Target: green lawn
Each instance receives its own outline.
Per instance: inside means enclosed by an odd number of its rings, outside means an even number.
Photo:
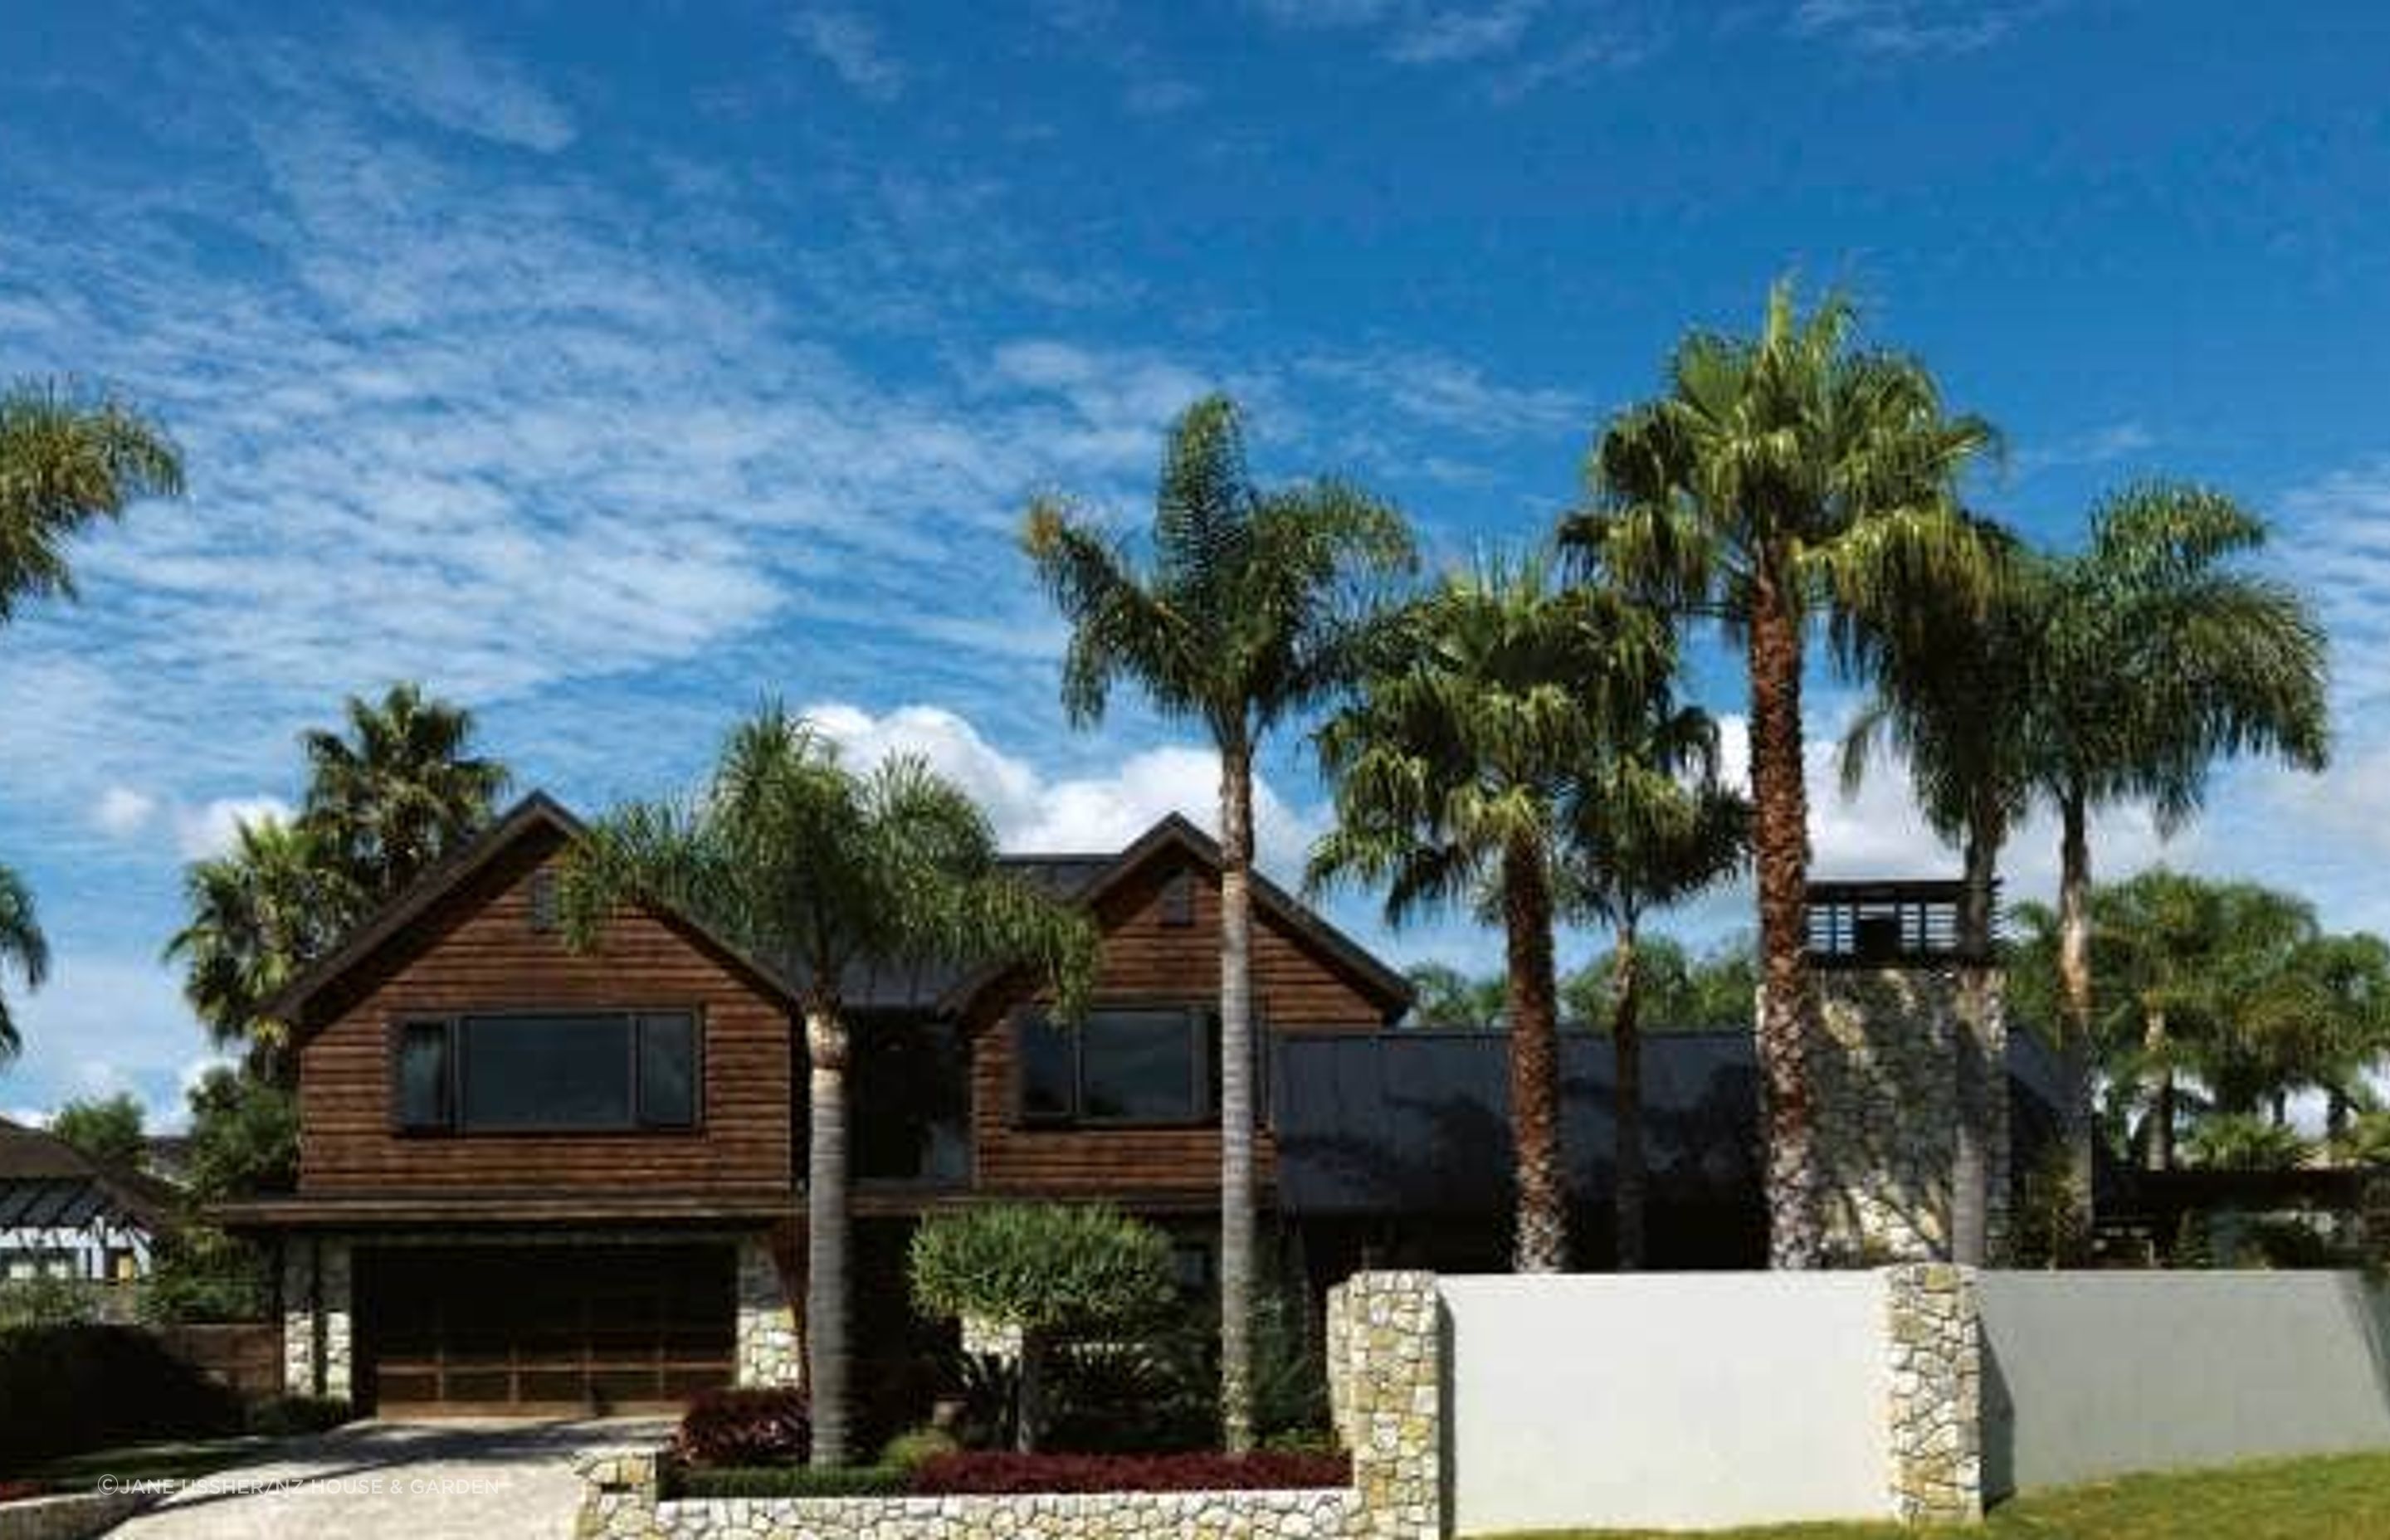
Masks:
[[[1922,1533],[1980,1536],[1982,1540],[2390,1540],[2390,1455],[2367,1455],[2253,1464],[2198,1474],[2136,1477],[2030,1495],[2000,1505],[1980,1528]],[[1881,1540],[1921,1533],[1887,1523],[1828,1523],[1710,1532],[1710,1540]],[[1545,1532],[1536,1540],[1662,1540],[1656,1532]]]
[[[23,1474],[63,1491],[93,1488],[104,1477],[115,1477],[119,1482],[164,1479],[189,1480],[232,1465],[267,1450],[275,1441],[258,1436],[240,1436],[209,1440],[153,1443],[99,1450],[55,1459]]]

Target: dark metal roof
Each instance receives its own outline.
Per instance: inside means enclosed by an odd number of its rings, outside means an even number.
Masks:
[[[1278,1041],[1271,1088],[1281,1207],[1291,1213],[1322,1215],[1486,1213],[1507,1204],[1510,1188],[1507,1034],[1497,1030],[1283,1034]],[[1646,1157],[1654,1201],[1719,1201],[1759,1196],[1757,1071],[1751,1033],[1738,1030],[1655,1033],[1646,1037],[1643,1062]],[[1572,1201],[1607,1204],[1611,1190],[1614,1056],[1608,1037],[1571,1032],[1561,1036],[1562,1158]],[[2047,1055],[2035,1044],[2011,1050],[2011,1088],[2028,1107],[2038,1103]]]

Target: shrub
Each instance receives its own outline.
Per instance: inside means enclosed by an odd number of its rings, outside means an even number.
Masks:
[[[884,1464],[871,1467],[847,1467],[817,1469],[803,1465],[722,1468],[718,1469],[675,1467],[667,1480],[665,1495],[668,1500],[714,1498],[783,1498],[893,1495],[910,1492],[910,1470]]]
[[[696,1396],[682,1418],[673,1445],[680,1459],[692,1465],[724,1467],[802,1462],[810,1454],[810,1408],[802,1390],[775,1387],[710,1391]]]
[[[1169,1240],[1160,1230],[1101,1205],[1048,1204],[994,1204],[928,1217],[913,1234],[908,1259],[912,1295],[919,1308],[930,1315],[978,1318],[1022,1333],[1020,1377],[1014,1427],[1019,1448],[1033,1448],[1043,1425],[1042,1368],[1050,1344],[1060,1334],[1083,1335],[1127,1327],[1150,1317],[1172,1300],[1174,1290]]]
[[[2286,1170],[2300,1166],[2313,1147],[2296,1129],[2251,1114],[2217,1113],[2203,1118],[2193,1128],[2186,1143],[2186,1153],[2192,1165],[2211,1169],[2258,1170]]]
[[[36,1277],[0,1282],[0,1332],[58,1328],[90,1324],[96,1316],[92,1286],[79,1280],[53,1277]]]
[[[246,1408],[244,1420],[249,1433],[277,1438],[322,1432],[350,1420],[354,1412],[348,1402],[339,1398],[287,1395],[260,1401]]]
[[[50,1489],[43,1482],[32,1480],[0,1479],[0,1504],[33,1498],[47,1495]]]
[[[160,1242],[150,1277],[141,1298],[142,1318],[160,1324],[265,1320],[271,1315],[275,1291],[268,1259],[262,1249],[207,1225],[186,1225]]]
[[[960,1445],[953,1434],[941,1428],[920,1427],[896,1435],[883,1447],[879,1463],[882,1467],[910,1471],[932,1457],[958,1451]]]
[[[911,1491],[922,1495],[1073,1493],[1126,1491],[1157,1492],[1342,1486],[1351,1482],[1349,1458],[1343,1455],[1258,1452],[1239,1458],[1206,1451],[1151,1456],[1108,1456],[969,1452],[939,1456],[914,1471]]]

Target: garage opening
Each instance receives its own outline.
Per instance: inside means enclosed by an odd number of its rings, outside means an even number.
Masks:
[[[735,1370],[736,1255],[728,1244],[394,1247],[360,1250],[354,1266],[354,1369],[359,1404],[382,1415],[577,1415],[673,1410],[696,1392],[730,1385]]]

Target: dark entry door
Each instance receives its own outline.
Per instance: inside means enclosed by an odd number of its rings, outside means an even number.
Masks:
[[[354,1277],[358,1399],[385,1416],[413,1412],[539,1414],[669,1409],[699,1391],[730,1384],[735,1364],[735,1258],[729,1245],[675,1245],[384,1247],[360,1251]]]

